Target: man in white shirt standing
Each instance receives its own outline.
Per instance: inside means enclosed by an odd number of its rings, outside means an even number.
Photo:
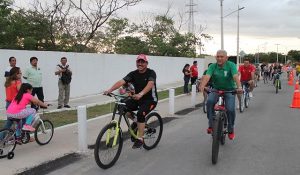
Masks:
[[[69,108],[71,107],[68,105],[69,101],[70,93],[70,84],[72,77],[72,72],[68,64],[67,63],[67,59],[66,57],[62,57],[61,60],[61,64],[58,64],[56,67],[55,75],[57,75],[59,79],[58,80],[59,95],[58,96],[58,105],[57,109],[61,109],[62,107]]]

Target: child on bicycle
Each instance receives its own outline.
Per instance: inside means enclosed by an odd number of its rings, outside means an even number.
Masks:
[[[18,93],[14,99],[9,106],[6,112],[8,120],[9,119],[21,119],[26,118],[26,121],[22,129],[26,131],[35,131],[35,128],[32,127],[31,124],[33,120],[36,113],[36,110],[32,108],[26,108],[27,105],[31,103],[38,105],[42,107],[47,108],[47,105],[31,95],[32,89],[33,89],[31,85],[27,83],[22,83],[22,84]]]

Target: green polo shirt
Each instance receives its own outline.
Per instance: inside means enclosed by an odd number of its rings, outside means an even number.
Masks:
[[[224,67],[221,67],[215,63],[210,65],[206,73],[206,74],[211,76],[212,84],[215,89],[222,90],[232,90],[236,88],[236,84],[233,78],[234,75],[238,73],[236,66],[233,62],[229,61],[226,61],[223,66]]]
[[[28,68],[27,68],[24,75],[23,76],[27,81],[30,84],[34,87],[42,87],[42,73],[40,69],[41,68],[37,68],[32,67]]]

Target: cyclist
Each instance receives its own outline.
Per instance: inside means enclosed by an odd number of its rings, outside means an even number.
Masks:
[[[268,64],[265,64],[262,69],[262,74],[263,78],[267,81],[269,77],[269,69]]]
[[[148,68],[148,60],[145,54],[139,54],[136,60],[137,69],[133,71],[128,74],[122,79],[118,81],[109,89],[104,92],[104,94],[108,94],[124,85],[125,84],[130,82],[134,87],[135,93],[130,100],[126,101],[126,105],[129,113],[132,111],[137,110],[137,115],[138,139],[136,139],[132,147],[133,149],[142,147],[144,143],[143,139],[145,126],[145,116],[152,110],[156,107],[158,100],[157,90],[156,85],[156,74],[154,70]]]
[[[255,71],[255,67],[254,66],[250,64],[250,60],[248,58],[244,58],[244,65],[240,65],[238,71],[240,75],[240,80],[242,85],[248,86],[249,84],[249,97],[253,97],[252,90],[253,92],[254,86]]]
[[[273,84],[275,85],[275,80],[276,78],[279,79],[280,77],[281,72],[282,74],[282,66],[277,62],[276,62],[273,68],[272,77],[274,77]],[[275,77],[274,76],[276,73],[278,77]],[[281,89],[281,85],[280,83],[279,89]]]
[[[31,126],[33,120],[36,113],[36,110],[33,108],[26,108],[27,105],[31,103],[38,105],[42,107],[47,108],[47,104],[44,103],[31,95],[33,88],[29,83],[22,83],[21,87],[16,96],[9,106],[6,112],[7,116],[8,119],[12,118],[13,119],[21,119],[26,118],[26,121],[22,129],[28,131],[36,131],[34,130],[36,129]]]
[[[207,71],[206,75],[203,76],[203,79],[200,87],[200,91],[204,91],[206,85],[211,78],[212,80],[213,88],[217,90],[233,90],[237,88],[237,93],[242,93],[242,89],[240,81],[239,82],[238,72],[235,64],[229,61],[228,60],[227,52],[224,50],[218,50],[217,52],[216,59],[217,63],[210,65]],[[235,110],[235,94],[227,93],[224,95],[226,103],[225,106],[228,117],[228,136],[231,141],[235,138],[234,127],[235,115],[236,117]],[[218,99],[218,95],[215,93],[209,93],[207,103],[207,116],[209,120],[209,126],[206,133],[211,134],[212,130],[214,107]]]
[[[255,78],[257,82],[260,80],[260,72],[261,72],[260,68],[258,64],[256,64],[255,69]]]

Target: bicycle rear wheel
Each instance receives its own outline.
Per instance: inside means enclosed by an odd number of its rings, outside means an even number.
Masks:
[[[163,122],[161,117],[158,113],[154,112],[152,112],[146,117],[145,122],[145,126],[144,143],[143,147],[147,150],[150,150],[156,147],[160,140],[162,135],[163,129]]]
[[[203,104],[203,112],[206,113],[207,113],[207,97],[204,97]]]
[[[54,128],[52,122],[48,120],[43,120],[43,123],[41,122],[38,124],[34,133],[34,136],[36,141],[39,145],[43,145],[48,144],[51,140],[53,136],[54,132]]]
[[[245,95],[244,100],[245,108],[248,108],[249,107],[250,99],[248,91]]]
[[[278,92],[279,86],[279,82],[277,78],[275,81],[275,85],[276,95]]]
[[[221,132],[220,127],[221,129],[220,124],[221,124],[220,119],[220,113],[218,113],[214,119],[213,124],[213,130],[212,135],[213,139],[212,144],[212,164],[216,164],[218,160],[219,149],[220,139]]]
[[[241,94],[241,99],[239,101],[239,108],[241,114],[244,110],[245,105],[244,107],[245,95],[243,94],[245,93]]]
[[[16,146],[16,139],[14,133],[15,132],[11,129],[1,129],[0,132],[0,158],[2,158],[6,157],[10,154],[12,154]]]
[[[117,123],[110,123],[104,127],[99,134],[96,141],[94,150],[94,154],[95,160],[97,164],[100,168],[106,169],[112,167],[118,159],[121,153],[122,148],[123,144],[123,140],[121,128],[120,129],[118,134],[117,131]]]
[[[225,143],[226,138],[227,126],[227,117],[225,117],[223,116],[221,121],[220,122],[221,132],[220,137],[220,141],[221,145],[224,145]],[[225,115],[224,113],[223,115]]]

